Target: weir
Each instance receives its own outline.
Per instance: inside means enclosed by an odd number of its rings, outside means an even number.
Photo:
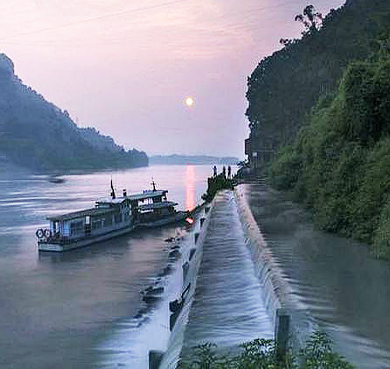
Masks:
[[[246,202],[240,186],[233,191],[222,191],[217,194],[210,207],[210,211],[205,209],[205,220],[201,220],[201,228],[195,240],[195,251],[183,263],[184,279],[183,288],[189,291],[179,311],[171,322],[172,331],[167,350],[158,368],[162,369],[175,368],[180,360],[189,361],[195,347],[207,342],[214,343],[224,352],[235,352],[240,344],[259,338],[276,338],[284,345],[292,345],[295,350],[301,348],[308,337],[317,327],[314,319],[309,316],[306,310],[295,297],[283,273],[276,263]]]
[[[193,347],[208,342],[216,343],[219,348],[226,350],[234,348],[243,343],[260,337],[272,338],[273,328],[263,303],[261,287],[255,276],[253,265],[248,251],[245,245],[245,239],[241,224],[239,220],[234,194],[230,191],[222,191],[216,196],[211,212],[208,227],[203,245],[203,257],[200,267],[194,299],[184,336],[184,342],[181,356],[184,360],[193,353]]]
[[[235,197],[233,191],[224,191],[217,194],[210,207],[210,211],[205,211],[205,217],[196,242],[196,252],[190,261],[186,280],[182,287],[191,282],[189,297],[185,302],[173,328],[167,351],[162,360],[160,368],[175,368],[180,359],[185,360],[193,351],[193,347],[206,342],[216,343],[222,350],[235,350],[241,344],[259,337],[266,338],[273,338],[273,328],[272,321],[263,302],[264,298],[261,285],[257,279],[250,253],[246,245],[244,231],[240,221]]]

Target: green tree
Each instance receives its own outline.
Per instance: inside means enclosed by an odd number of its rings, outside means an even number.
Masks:
[[[314,6],[313,5],[309,5],[304,8],[303,13],[298,15],[295,17],[295,21],[299,21],[300,22],[304,25],[305,29],[305,31],[301,34],[305,35],[303,36],[317,32],[322,24],[323,18],[322,14],[316,11]]]

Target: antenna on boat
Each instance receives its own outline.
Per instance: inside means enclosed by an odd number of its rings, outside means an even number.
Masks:
[[[112,199],[115,199],[116,198],[115,193],[115,191],[113,185],[112,176],[111,179],[111,195]]]
[[[151,183],[153,187],[153,192],[157,191],[156,190],[156,185],[153,179],[153,176],[152,178],[152,183]]]

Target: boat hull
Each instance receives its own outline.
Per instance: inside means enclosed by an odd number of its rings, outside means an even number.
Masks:
[[[96,243],[120,236],[128,233],[132,231],[136,226],[130,226],[132,227],[127,227],[96,236],[81,239],[67,242],[50,242],[43,241],[45,242],[39,241],[38,244],[38,250],[41,251],[61,252],[83,247]]]
[[[188,217],[188,213],[180,211],[175,214],[171,216],[156,220],[148,222],[142,222],[137,225],[140,227],[144,227],[148,228],[157,227],[173,223],[179,222],[186,219]]]

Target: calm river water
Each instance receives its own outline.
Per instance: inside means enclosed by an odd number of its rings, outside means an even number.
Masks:
[[[184,227],[173,226],[138,232],[88,247],[61,254],[38,252],[35,230],[47,224],[45,218],[49,215],[87,208],[94,205],[94,201],[109,194],[111,176],[117,192],[121,193],[123,188],[132,193],[151,188],[152,177],[159,188],[169,189],[168,198],[179,203],[178,209],[189,209],[194,207],[207,187],[207,176],[211,174],[211,166],[154,166],[123,171],[63,176],[66,182],[58,184],[50,183],[47,177],[3,171],[0,177],[0,368],[64,368],[115,367],[122,365],[120,352],[126,352],[125,367],[138,368],[145,364],[131,364],[133,355],[137,361],[137,351],[142,350],[142,356],[146,348],[140,346],[140,338],[132,339],[131,335],[139,335],[142,322],[150,321],[156,313],[146,311],[135,326],[129,319],[137,313],[141,306],[140,291],[154,282],[168,263],[169,244],[163,240],[173,236],[180,236],[184,243],[189,230]],[[155,327],[152,333],[144,333],[164,343],[168,322],[161,316],[158,321],[161,329]],[[125,338],[120,334],[122,326],[126,326]]]
[[[286,200],[283,195],[263,185],[242,185],[242,191],[248,202],[253,214],[278,265],[282,270],[284,277],[289,283],[298,302],[297,308],[308,310],[322,329],[329,333],[338,351],[359,368],[370,369],[390,368],[390,262],[377,260],[370,256],[368,248],[364,245],[329,234],[314,229],[309,216],[296,205]]]

